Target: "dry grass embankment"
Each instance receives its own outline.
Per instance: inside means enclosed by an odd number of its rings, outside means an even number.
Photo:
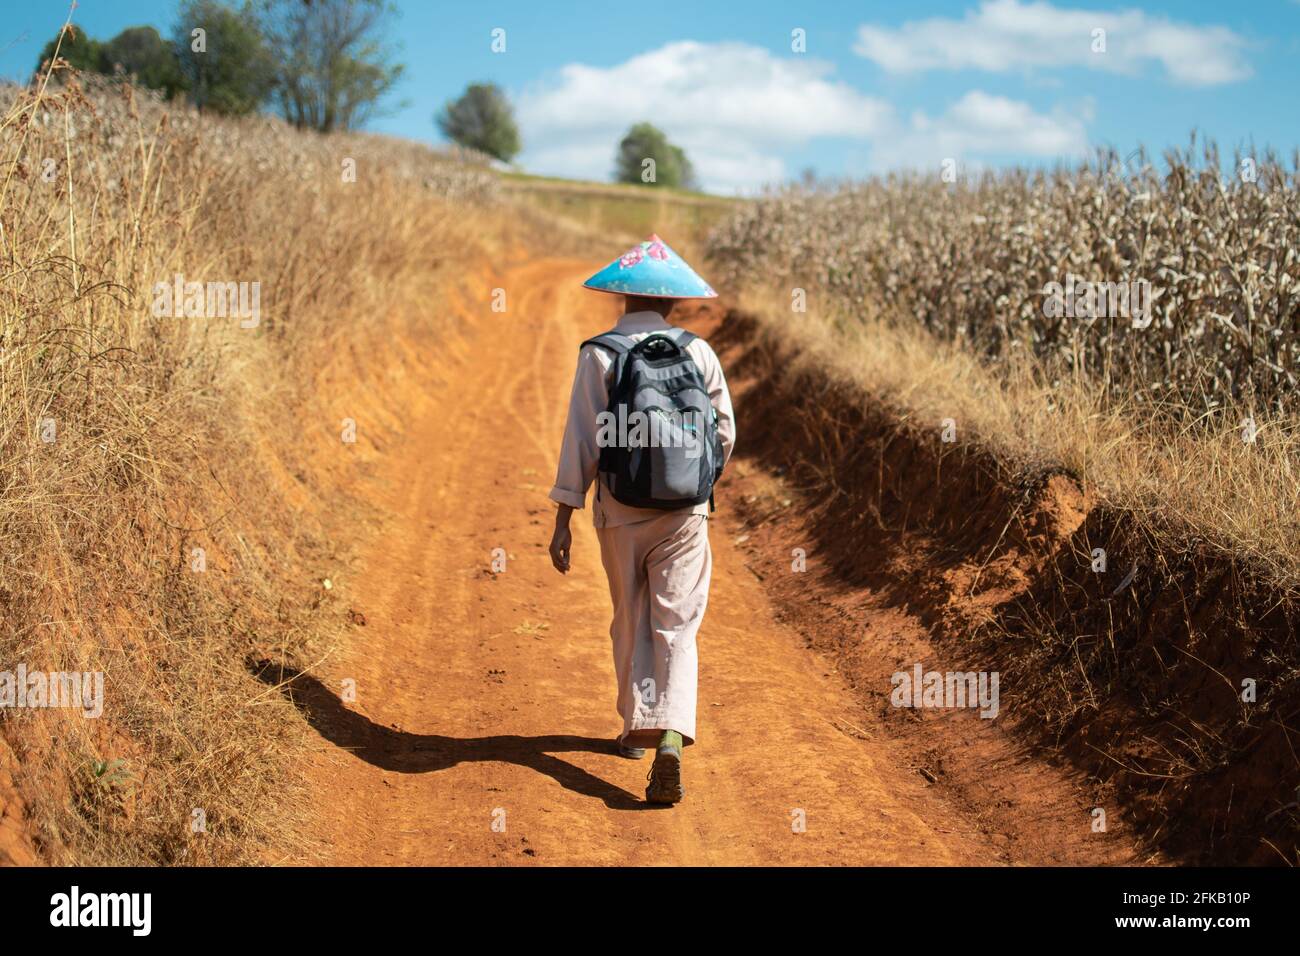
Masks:
[[[1165,176],[1148,165],[1133,173],[1103,163],[1050,175],[1010,174],[955,188],[917,178],[875,182],[844,190],[772,197],[743,207],[711,235],[708,247],[724,283],[743,291],[747,306],[811,347],[879,400],[938,433],[945,418],[953,420],[959,440],[973,441],[1025,466],[1063,468],[1108,503],[1158,518],[1162,527],[1209,540],[1231,555],[1246,556],[1286,588],[1300,585],[1300,295],[1300,197],[1295,172],[1261,156],[1252,183],[1222,178],[1217,154],[1210,148],[1199,163],[1188,153],[1170,153]],[[1093,282],[1146,282],[1152,298],[1148,316],[1104,315],[1095,318],[1044,315],[1045,284],[1066,283],[1069,273]],[[792,289],[807,294],[808,313],[791,313]]]
[[[1003,709],[1011,721],[1088,773],[1101,806],[1120,805],[1152,844],[1190,862],[1295,864],[1300,858],[1295,715],[1300,711],[1300,490],[1300,423],[1295,380],[1300,339],[1296,174],[1262,160],[1257,183],[1224,183],[1212,152],[1202,166],[1173,154],[1170,174],[1122,178],[1094,169],[1034,178],[1017,174],[958,189],[915,180],[874,183],[840,192],[774,197],[740,210],[710,238],[714,264],[743,305],[728,323],[750,377],[765,384],[751,413],[750,444],[804,502],[817,550],[850,594],[856,586],[921,615],[949,661],[1002,673]],[[1047,316],[1043,288],[1069,273],[1097,282],[1148,278],[1154,291],[1149,325],[1124,316]],[[832,638],[849,654],[861,636],[850,628]],[[807,294],[808,312],[791,311],[797,289]],[[779,515],[754,513],[751,522],[782,521]]]
[[[439,302],[454,286],[455,266],[500,240],[495,176],[412,143],[361,135],[303,136],[272,119],[221,120],[159,103],[144,93],[106,83],[90,89],[57,81],[43,87],[0,89],[0,669],[104,673],[103,716],[89,720],[76,710],[9,708],[0,717],[0,860],[98,864],[275,862],[311,853],[295,758],[309,742],[290,704],[255,678],[245,662],[268,657],[306,668],[327,653],[346,624],[346,553],[331,530],[350,519],[348,488],[363,476],[370,456],[402,428],[401,412],[384,402],[394,376],[419,373],[418,348],[444,328]],[[257,315],[218,315],[218,301],[200,296],[193,314],[158,314],[156,286],[179,275],[187,282],[247,284],[259,288]],[[345,417],[356,421],[356,443],[344,441]]]

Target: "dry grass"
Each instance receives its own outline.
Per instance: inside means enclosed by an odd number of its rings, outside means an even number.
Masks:
[[[1146,414],[1143,404],[1119,400],[1096,380],[1080,373],[1063,380],[1050,374],[1041,361],[1023,353],[995,365],[980,360],[959,342],[942,341],[924,328],[876,315],[812,310],[794,317],[780,304],[789,298],[787,290],[748,288],[741,305],[802,347],[804,359],[848,380],[897,413],[913,427],[939,436],[945,419],[954,421],[957,440],[982,444],[1001,459],[1032,470],[1064,469],[1079,478],[1092,497],[1148,517],[1152,526],[1185,541],[1197,536],[1225,551],[1246,558],[1282,586],[1300,588],[1300,432],[1293,417],[1257,418],[1255,441],[1247,443],[1233,418],[1180,420]]]
[[[394,340],[436,333],[448,264],[471,255],[494,224],[494,175],[412,144],[359,135],[303,136],[268,118],[226,122],[163,106],[143,93],[107,84],[86,91],[76,82],[34,89],[0,88],[0,670],[103,671],[106,711],[97,721],[67,710],[0,711],[0,735],[18,757],[16,779],[36,849],[48,862],[100,864],[274,862],[311,853],[296,767],[308,740],[290,705],[252,676],[246,661],[266,656],[307,668],[330,649],[346,616],[338,592],[321,588],[346,558],[331,540],[368,443],[342,444],[338,408],[363,412],[383,405],[384,371]],[[236,318],[154,316],[154,285],[179,273],[189,280],[261,283],[260,323],[245,329]],[[191,831],[195,809],[206,814],[206,834]],[[344,182],[343,163],[355,159],[356,182]],[[204,550],[207,570],[197,571],[195,548]]]

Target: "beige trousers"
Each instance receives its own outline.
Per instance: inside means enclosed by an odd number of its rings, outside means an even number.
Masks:
[[[596,529],[614,610],[610,631],[617,683],[617,708],[623,723],[622,737],[629,745],[655,746],[663,729],[679,731],[687,744],[694,743],[696,729],[697,663],[696,636],[706,610],[711,570],[707,516],[676,510],[636,523]]]

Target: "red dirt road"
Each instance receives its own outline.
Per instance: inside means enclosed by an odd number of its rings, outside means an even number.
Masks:
[[[781,624],[734,538],[738,528],[725,477],[712,530],[715,566],[709,612],[700,636],[699,742],[684,755],[685,802],[673,808],[647,808],[642,798],[649,763],[620,760],[609,747],[618,725],[608,633],[609,600],[587,511],[574,518],[574,569],[564,578],[553,571],[546,552],[554,509],[547,499],[579,341],[611,324],[619,302],[580,289],[590,262],[541,260],[516,269],[498,283],[508,291],[510,312],[467,321],[451,374],[420,421],[408,422],[404,442],[383,451],[374,503],[387,514],[385,527],[361,550],[357,573],[345,586],[365,619],[346,646],[294,692],[322,741],[310,772],[323,824],[326,863],[350,864],[993,864],[1007,861],[968,812],[914,770],[915,762],[795,631]],[[505,573],[489,569],[496,547],[508,554]],[[355,680],[356,700],[339,701],[346,680]],[[503,318],[517,347],[504,349]],[[740,444],[744,442],[744,408],[739,406]]]

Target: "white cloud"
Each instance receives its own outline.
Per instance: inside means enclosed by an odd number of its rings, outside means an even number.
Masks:
[[[937,18],[905,22],[899,29],[862,25],[853,51],[895,74],[937,69],[975,69],[998,72],[1037,67],[1079,66],[1128,75],[1137,75],[1146,62],[1158,62],[1172,81],[1187,86],[1217,85],[1242,80],[1251,75],[1244,38],[1223,26],[1200,26],[1134,10],[1111,12],[1057,7],[1047,2],[1021,2],[1017,0],[987,0],[960,20]],[[1093,52],[1093,30],[1105,29],[1106,52]]]
[[[604,180],[610,175],[618,142],[630,126],[644,119],[663,129],[672,141],[686,150],[705,189],[723,192],[751,191],[787,175],[781,151],[819,137],[869,138],[885,130],[893,120],[890,105],[831,78],[833,66],[810,58],[779,58],[764,49],[745,44],[679,41],[605,69],[576,63],[564,66],[553,80],[521,95],[517,112],[526,148],[520,162],[531,171]]]
[[[921,112],[914,113],[907,127],[896,130],[893,135],[881,139],[872,152],[873,166],[878,169],[907,168],[937,171],[949,157],[966,166],[979,166],[988,157],[1026,157],[1076,159],[1084,155],[1089,147],[1085,121],[1091,119],[1092,105],[1085,102],[1074,112],[1059,109],[1049,114],[1037,113],[1026,103],[974,90],[967,93],[939,116],[933,118]]]
[[[618,142],[630,126],[644,119],[658,126],[690,156],[704,188],[718,192],[751,192],[790,176],[782,156],[820,136],[859,140],[867,146],[873,172],[899,168],[937,169],[950,157],[971,169],[995,157],[1080,158],[1088,148],[1086,124],[1092,120],[1091,103],[1041,114],[1027,103],[972,89],[935,117],[918,111],[905,120],[886,102],[831,78],[833,67],[815,60],[779,58],[763,49],[739,43],[708,44],[682,40],[606,68],[570,63],[548,81],[523,93],[516,109],[526,147],[520,163],[533,172],[599,180],[609,179]]]

